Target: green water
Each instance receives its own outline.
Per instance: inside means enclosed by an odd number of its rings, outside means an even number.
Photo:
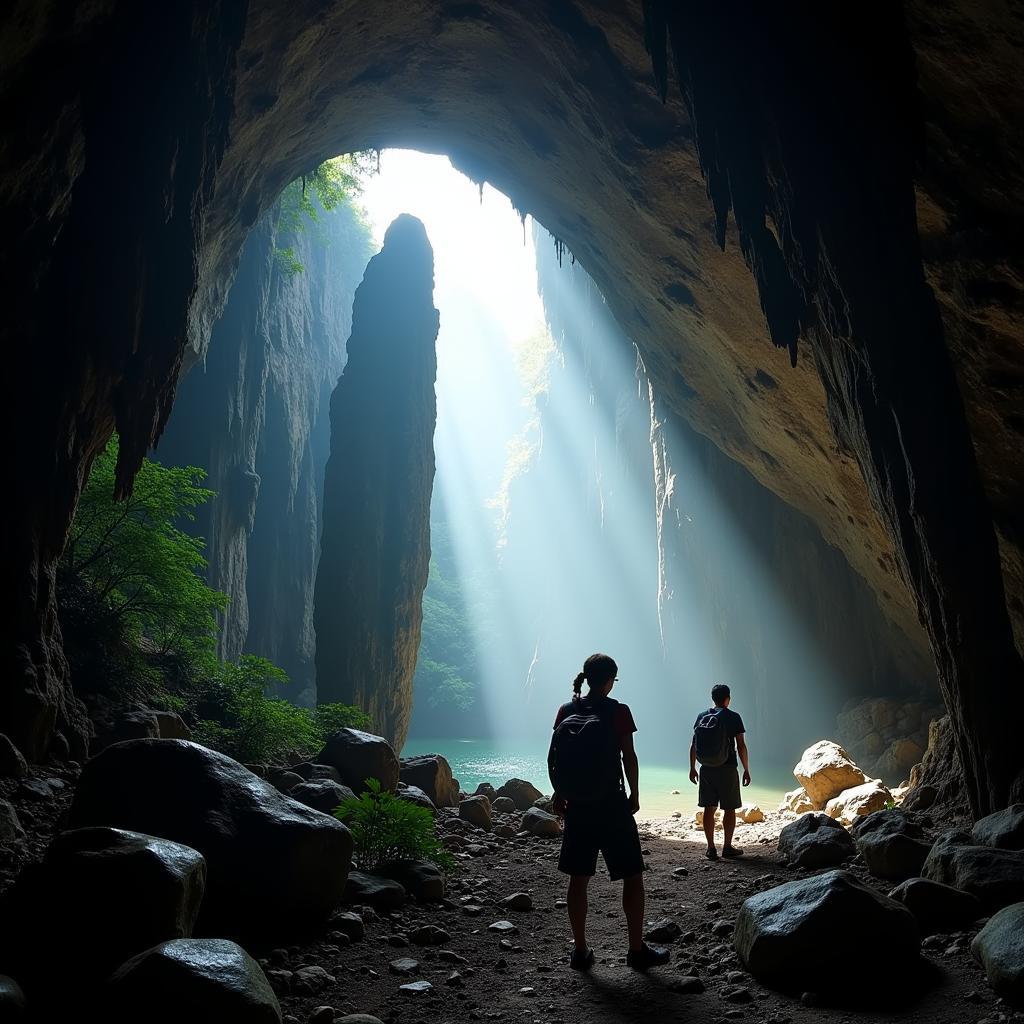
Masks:
[[[447,758],[464,791],[472,792],[480,782],[489,782],[497,786],[512,777],[528,780],[546,793],[550,788],[546,766],[546,748],[531,748],[522,742],[510,741],[439,738],[416,738],[406,741],[402,756],[437,752]],[[677,764],[650,763],[640,752],[641,818],[667,817],[678,810],[688,817],[696,808],[696,788],[687,778],[688,766],[684,750]],[[784,792],[796,785],[791,774],[780,768],[760,769],[755,760],[752,764],[752,784],[743,791],[744,803],[759,805],[764,810],[776,808]]]

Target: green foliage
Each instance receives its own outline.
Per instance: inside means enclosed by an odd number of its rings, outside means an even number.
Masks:
[[[61,566],[64,573],[86,587],[99,614],[136,641],[144,641],[159,653],[174,651],[194,660],[212,655],[216,633],[215,613],[226,609],[227,596],[210,588],[199,574],[206,567],[202,540],[186,533],[175,524],[194,518],[194,510],[214,495],[200,485],[206,474],[197,467],[173,468],[145,459],[135,481],[132,495],[120,504],[113,499],[118,444],[116,435],[96,460],[81,497]]]
[[[368,790],[357,797],[346,799],[333,813],[351,829],[354,843],[353,858],[359,870],[373,870],[391,861],[409,859],[424,859],[432,861],[446,871],[454,867],[453,859],[440,843],[435,833],[433,816],[430,810],[399,798],[383,790],[377,779],[367,779]]]
[[[344,728],[350,728],[366,730],[373,724],[369,715],[357,707],[338,703],[319,704],[314,711],[314,716],[316,723],[324,738]]]
[[[195,730],[197,740],[242,762],[280,764],[312,757],[323,747],[327,734],[345,726],[366,727],[370,721],[368,716],[358,708],[341,704],[329,704],[313,709],[296,706],[286,700],[268,695],[268,691],[288,683],[288,675],[265,658],[248,654],[242,656],[237,664],[217,663],[204,683],[205,691],[199,706],[201,718]]]
[[[322,215],[331,213],[361,194],[363,178],[372,172],[375,157],[366,151],[331,158],[286,186],[279,199],[277,227],[279,238],[286,239],[321,223]],[[304,271],[304,266],[296,254],[294,245],[281,246],[274,249],[275,260],[283,273],[293,275]]]

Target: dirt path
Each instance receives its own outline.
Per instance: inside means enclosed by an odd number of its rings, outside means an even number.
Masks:
[[[277,952],[269,966],[294,970],[311,965],[321,966],[336,980],[312,995],[281,994],[284,1013],[303,1024],[323,1005],[339,1013],[369,1013],[391,1024],[418,1024],[469,1020],[579,1024],[651,1021],[738,1021],[819,1024],[866,1020],[966,1024],[977,1021],[1024,1021],[998,1005],[969,951],[969,934],[925,941],[925,990],[899,1007],[898,996],[907,991],[911,965],[878,963],[866,947],[861,961],[844,967],[843,988],[850,993],[876,993],[893,1010],[833,1008],[766,990],[741,970],[728,937],[715,936],[711,928],[721,920],[731,921],[746,896],[797,876],[778,863],[770,836],[778,821],[737,831],[747,853],[741,861],[708,863],[696,832],[685,832],[689,840],[658,837],[648,826],[641,830],[647,862],[648,921],[669,917],[679,923],[684,935],[671,946],[673,963],[642,976],[625,966],[625,932],[618,887],[600,870],[591,887],[590,936],[598,962],[587,975],[571,971],[567,965],[569,932],[563,904],[565,884],[556,867],[558,841],[529,838],[491,839],[483,855],[462,859],[450,882],[448,907],[414,907],[367,921],[365,939],[339,951],[322,944]],[[440,947],[396,946],[420,924],[435,924],[451,934],[450,940]],[[531,894],[534,910],[517,913],[498,906],[502,899],[518,891]],[[511,920],[519,929],[501,947],[501,936],[488,931],[488,924],[501,919]],[[390,973],[389,962],[408,957],[419,965],[406,976]],[[430,981],[429,991],[407,994],[399,986],[416,981]],[[477,917],[461,909],[462,900],[483,908]],[[680,991],[696,986],[683,978],[699,977],[703,992]],[[815,980],[808,977],[806,989],[813,992]]]

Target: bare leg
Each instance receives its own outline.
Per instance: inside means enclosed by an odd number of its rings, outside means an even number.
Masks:
[[[732,845],[732,838],[734,833],[736,822],[736,813],[735,809],[723,810],[724,845],[724,849],[729,849]]]
[[[715,849],[715,844],[714,834],[715,826],[715,819],[717,811],[717,806],[704,807],[703,827],[709,849]]]
[[[628,932],[629,947],[630,951],[637,951],[643,948],[643,924],[645,901],[643,874],[639,873],[624,880],[623,885],[622,904],[626,919]]]
[[[589,876],[570,876],[567,899],[568,909],[568,914],[576,949],[582,952],[587,949],[586,936],[586,921],[588,909],[587,891],[589,880]]]

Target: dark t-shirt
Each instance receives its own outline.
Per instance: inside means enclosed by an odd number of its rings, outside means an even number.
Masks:
[[[746,732],[741,716],[737,713],[728,708],[717,708],[713,707],[700,713],[695,720],[693,727],[695,731],[698,724],[705,715],[717,712],[726,730],[731,742],[731,752],[725,764],[727,766],[738,767],[738,762],[735,741],[735,737]]]

